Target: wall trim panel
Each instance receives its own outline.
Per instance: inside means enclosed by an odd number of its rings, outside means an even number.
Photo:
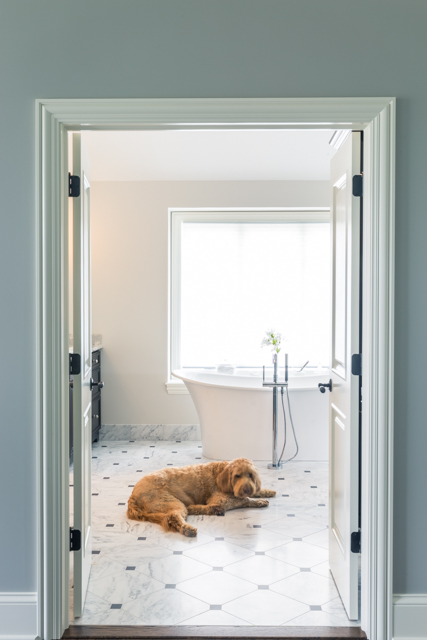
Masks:
[[[393,640],[407,640],[412,639],[423,640],[427,640],[427,594],[395,594],[393,598]]]
[[[0,640],[34,640],[37,636],[37,593],[17,592],[18,593],[8,592],[0,594]]]

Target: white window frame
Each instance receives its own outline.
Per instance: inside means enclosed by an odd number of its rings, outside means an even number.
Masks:
[[[250,223],[299,222],[330,222],[330,207],[317,207],[247,208],[169,208],[168,212],[169,218],[169,279],[168,340],[168,363],[166,389],[169,394],[189,394],[183,381],[172,377],[171,372],[181,368],[181,346],[180,342],[181,330],[181,231],[183,222],[193,222],[216,223],[224,222],[233,223],[246,222]]]

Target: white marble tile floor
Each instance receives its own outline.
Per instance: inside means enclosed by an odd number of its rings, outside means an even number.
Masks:
[[[119,625],[216,625],[353,626],[359,623],[349,622],[328,568],[328,464],[324,462],[290,462],[281,470],[268,470],[266,462],[257,463],[263,487],[276,489],[277,495],[266,509],[241,509],[228,512],[223,516],[192,516],[187,520],[199,530],[196,538],[187,538],[177,533],[165,533],[158,525],[126,519],[127,501],[134,485],[143,475],[160,468],[208,462],[202,455],[200,441],[155,440],[115,441],[104,439],[92,446],[92,500],[93,560],[83,616],[71,622],[78,625],[110,624]]]

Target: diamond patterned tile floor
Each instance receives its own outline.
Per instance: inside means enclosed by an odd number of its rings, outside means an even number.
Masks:
[[[197,538],[189,538],[173,533],[165,533],[155,524],[126,520],[127,501],[134,485],[143,475],[171,464],[178,466],[208,462],[202,456],[199,442],[155,441],[118,442],[104,440],[93,445],[92,464],[92,497],[93,561],[83,615],[72,623],[78,625],[112,624],[117,625],[222,625],[358,626],[348,620],[328,569],[328,462],[290,462],[281,470],[269,470],[265,462],[257,463],[263,486],[278,491],[266,509],[243,509],[227,512],[224,517],[208,516],[192,516],[187,520],[199,529]]]

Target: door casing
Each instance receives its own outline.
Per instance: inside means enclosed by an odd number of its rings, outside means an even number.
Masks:
[[[69,131],[129,129],[364,129],[364,189],[363,356],[362,485],[361,626],[371,640],[392,640],[393,451],[394,327],[395,98],[267,98],[263,99],[49,99],[36,101],[36,253],[37,349],[36,365],[37,397],[38,635],[43,640],[58,638],[69,625],[68,600],[69,579],[68,422],[68,245],[67,135]]]

